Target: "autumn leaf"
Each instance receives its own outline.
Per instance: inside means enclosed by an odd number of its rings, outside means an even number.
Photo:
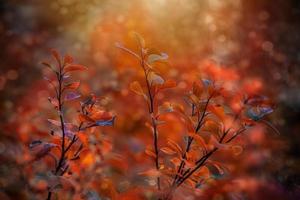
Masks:
[[[155,177],[159,177],[161,173],[156,169],[152,169],[142,172],[140,172],[139,175],[147,176],[155,178]]]
[[[80,122],[95,122],[95,120],[88,116],[83,114],[79,114],[78,117]]]
[[[50,50],[52,55],[59,64],[60,62],[60,56],[57,50],[53,49]]]
[[[183,152],[181,147],[174,141],[170,139],[169,138],[167,144],[174,150],[178,153],[181,154],[183,153],[181,152]]]
[[[64,58],[64,64],[71,64],[73,61],[73,57],[69,55],[65,55]]]
[[[132,91],[137,94],[140,95],[144,96],[145,95],[141,86],[139,82],[135,81],[131,83],[129,87],[131,91]]]
[[[70,83],[69,83],[65,85],[65,89],[69,89],[74,90],[78,89],[79,85],[80,87],[80,82],[78,81]]]
[[[200,98],[201,95],[203,90],[201,86],[198,82],[194,82],[193,84],[193,88],[191,89],[194,91],[192,91],[195,96],[199,98]]]
[[[149,156],[153,158],[156,158],[156,154],[151,150],[147,148],[146,150],[145,148],[145,153]]]
[[[160,55],[158,54],[150,54],[148,57],[147,61],[150,65],[151,64],[158,61],[164,61],[168,59],[168,55],[165,53],[161,53]]]
[[[157,85],[158,90],[167,89],[171,88],[176,87],[177,84],[176,83],[174,80],[166,80],[163,84],[159,85]]]
[[[82,71],[87,70],[87,67],[86,67],[82,65],[74,64],[70,64],[72,65],[67,65],[64,69],[64,71],[65,73],[75,71]]]
[[[224,109],[221,105],[209,105],[208,108],[209,111],[211,112],[221,120],[223,121],[225,118],[226,117]]]
[[[99,120],[97,121],[102,120],[108,120],[112,119],[113,116],[111,112],[107,112],[103,110],[96,110],[92,112],[90,116],[90,118],[96,121]]]
[[[165,81],[164,80],[163,78],[154,72],[150,71],[152,72],[149,72],[148,76],[148,80],[151,85],[163,85]]]
[[[136,32],[132,32],[131,34],[133,38],[134,38],[141,48],[145,48],[145,41],[143,37],[138,33]]]
[[[115,117],[116,119],[115,115],[112,119],[108,120],[100,120],[95,122],[95,125],[98,126],[113,126],[114,125]]]
[[[78,98],[82,96],[81,95],[77,93],[74,92],[70,92],[66,94],[64,99],[67,101],[73,100]]]
[[[234,155],[236,156],[240,155],[243,151],[243,148],[239,145],[234,145],[230,147]]]
[[[47,121],[56,126],[60,127],[61,125],[61,123],[59,121],[51,119],[48,119]]]
[[[164,147],[160,149],[160,150],[166,154],[171,155],[176,154],[176,151],[175,151],[168,147]]]

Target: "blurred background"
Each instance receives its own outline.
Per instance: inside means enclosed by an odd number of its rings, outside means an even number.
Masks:
[[[54,48],[63,54],[68,53],[75,57],[76,62],[88,66],[89,70],[77,76],[82,80],[81,91],[85,96],[92,92],[99,96],[106,96],[105,106],[117,114],[118,118],[115,129],[103,129],[100,133],[108,137],[115,153],[120,155],[122,162],[114,160],[111,168],[107,170],[115,188],[108,192],[100,186],[93,186],[100,196],[109,198],[122,193],[130,194],[133,199],[141,198],[137,187],[145,182],[136,175],[141,167],[152,164],[143,154],[145,148],[151,141],[151,133],[144,127],[145,115],[145,105],[142,100],[128,91],[129,82],[141,78],[138,64],[132,57],[125,54],[115,47],[116,41],[135,49],[134,43],[130,37],[132,31],[140,33],[149,45],[167,53],[169,57],[169,64],[159,67],[163,75],[177,81],[179,90],[167,92],[166,96],[170,96],[179,101],[182,95],[194,80],[203,75],[208,75],[232,88],[242,88],[251,94],[259,93],[270,97],[276,104],[275,112],[268,119],[281,133],[280,137],[262,128],[254,131],[246,139],[244,153],[238,157],[227,158],[232,171],[230,176],[211,184],[205,191],[205,199],[300,199],[300,160],[299,136],[300,122],[300,1],[296,0],[155,0],[85,0],[2,0],[0,4],[0,120],[0,199],[41,199],[45,193],[41,188],[35,188],[36,178],[31,167],[26,166],[26,175],[21,164],[28,153],[28,144],[35,138],[49,137],[45,121],[51,112],[48,104],[49,89],[42,77],[48,72],[40,65],[41,61],[50,60],[49,49]],[[170,128],[162,128],[161,133],[162,137],[181,130],[180,125],[174,125]]]

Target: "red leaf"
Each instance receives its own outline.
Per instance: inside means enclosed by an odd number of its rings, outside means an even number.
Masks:
[[[94,120],[90,117],[86,115],[82,114],[81,113],[78,117],[80,122],[95,122],[95,120]]]
[[[67,66],[64,68],[65,74],[66,72],[77,71],[82,71],[87,70],[87,67],[86,67],[82,65],[74,64],[72,64]]]
[[[64,63],[66,64],[70,64],[74,61],[73,60],[72,56],[68,55],[65,55],[64,58]]]
[[[48,119],[47,121],[56,126],[59,126],[60,128],[61,124],[60,122],[56,120]]]
[[[166,154],[171,155],[176,154],[176,151],[175,151],[168,147],[164,147],[160,149],[160,150]]]
[[[76,82],[70,83],[65,86],[65,89],[69,89],[74,90],[78,89],[79,85],[80,87],[80,82],[78,81]]]
[[[68,101],[76,99],[80,97],[81,95],[77,93],[71,92],[67,93],[65,96],[65,100]]]
[[[131,83],[129,87],[130,87],[130,90],[139,95],[142,95],[143,97],[144,93],[143,90],[139,82],[135,81]]]
[[[60,56],[58,52],[54,49],[52,49],[50,50],[52,55],[59,64],[60,62]]]

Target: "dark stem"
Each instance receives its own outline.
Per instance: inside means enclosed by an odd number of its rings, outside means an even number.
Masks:
[[[170,187],[174,187],[179,176],[180,173],[181,175],[183,168],[184,170],[186,156],[190,149],[192,143],[194,139],[192,136],[189,136],[188,138],[188,142],[184,154],[183,152],[182,160],[179,166],[177,173],[174,178],[173,181],[172,186]],[[197,125],[195,129],[195,133],[196,133],[200,130],[202,125],[203,125],[203,121],[205,117],[207,108],[211,99],[213,95],[211,95],[207,100],[202,114],[201,117],[198,121]],[[192,116],[194,113],[194,103],[192,106]]]
[[[141,59],[140,61],[142,69],[143,69],[146,81],[147,90],[149,99],[148,108],[149,106],[149,112],[153,129],[154,139],[153,137],[153,142],[155,154],[155,165],[157,170],[159,170],[159,157],[158,140],[158,136],[156,120],[154,116],[154,94],[152,94],[151,90],[151,86],[148,79],[148,74],[145,65],[145,57],[142,48],[140,53],[141,55]],[[159,191],[161,189],[160,184],[160,177],[157,177],[157,185]]]

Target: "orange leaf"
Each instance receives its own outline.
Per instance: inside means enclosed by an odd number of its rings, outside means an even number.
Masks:
[[[80,82],[78,81],[76,82],[70,83],[65,86],[66,89],[71,89],[75,90],[78,89],[79,85],[80,87]]]
[[[159,90],[164,89],[166,89],[176,87],[177,84],[176,83],[174,80],[166,80],[162,85],[158,85],[157,87]]]
[[[80,122],[95,122],[95,120],[94,120],[88,116],[83,114],[79,114],[79,116],[78,117]]]
[[[167,144],[176,151],[180,154],[182,154],[182,152],[183,152],[181,147],[174,141],[170,139],[169,138]]]
[[[133,38],[134,36],[134,38],[141,48],[145,48],[145,41],[143,37],[138,33],[136,32],[132,32],[131,34]]]
[[[176,154],[176,151],[175,151],[168,147],[164,147],[160,149],[160,150],[166,154],[171,155]]]
[[[173,166],[179,166],[181,162],[182,161],[178,158],[175,157],[169,160],[175,165]]]
[[[87,167],[91,166],[95,161],[95,158],[93,154],[91,153],[89,153],[85,156],[84,156],[81,162],[81,164],[83,167]]]
[[[58,52],[54,49],[52,49],[50,50],[52,55],[59,64],[60,62],[60,56]]]
[[[73,60],[72,56],[68,55],[65,55],[64,58],[64,63],[66,64],[70,64],[74,61]]]
[[[82,65],[75,64],[71,64],[71,65],[66,66],[64,69],[65,72],[78,71],[82,71],[87,69],[88,68]]]
[[[199,84],[201,83],[195,82],[193,84],[193,93],[196,97],[200,98],[200,97],[202,93],[202,86]]]
[[[98,111],[94,111],[90,116],[90,118],[97,121],[98,120],[108,120],[112,119],[113,116],[112,115],[110,112],[108,112],[101,110],[96,110]]]
[[[145,153],[151,157],[156,158],[156,157],[155,153],[151,150],[150,149],[146,149],[145,152]]]
[[[156,169],[151,169],[149,170],[148,170],[144,172],[140,172],[139,175],[142,175],[152,177],[159,177],[160,176],[160,172]]]
[[[219,119],[224,120],[225,118],[225,112],[223,107],[218,105],[209,105],[208,110],[210,111],[218,117]]]
[[[206,150],[207,150],[207,146],[204,140],[200,135],[196,134],[193,132],[189,132],[188,134],[189,136],[194,138],[194,140]]]
[[[130,87],[130,90],[139,95],[142,95],[143,97],[144,93],[143,90],[139,82],[135,81],[131,83],[129,87]]]
[[[233,145],[235,146],[231,146],[231,149],[234,155],[236,156],[240,155],[243,151],[243,148],[242,147],[238,145]]]
[[[152,72],[149,72],[148,76],[148,80],[151,85],[163,85],[165,81],[164,80],[163,78],[154,72],[150,71]]]

